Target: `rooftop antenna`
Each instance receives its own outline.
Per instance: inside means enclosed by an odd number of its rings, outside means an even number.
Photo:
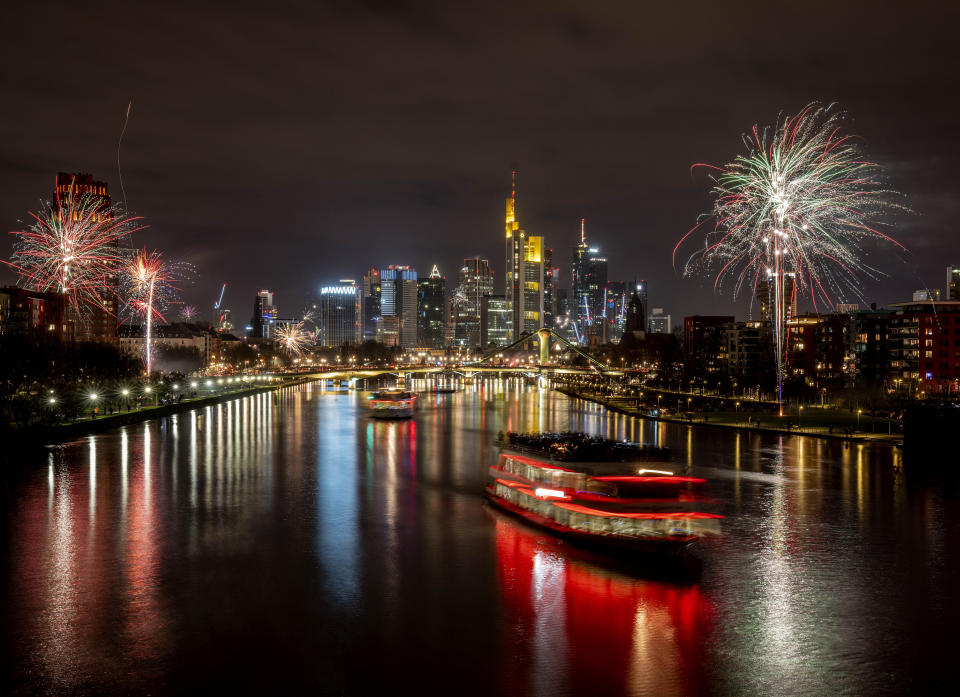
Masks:
[[[581,217],[581,244],[585,244],[585,218]]]

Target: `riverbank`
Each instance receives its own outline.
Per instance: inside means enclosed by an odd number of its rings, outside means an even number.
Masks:
[[[652,415],[651,410],[639,404],[637,400],[597,394],[586,390],[577,390],[567,386],[556,386],[556,390],[568,396],[599,404],[612,411],[635,417],[665,422],[758,433],[771,433],[827,439],[835,439],[858,442],[882,442],[902,447],[903,435],[898,433],[868,433],[846,429],[815,425],[816,417],[808,416],[808,425],[803,425],[802,416],[781,417],[767,412],[752,413],[741,411],[733,413],[719,412],[692,413],[681,416]]]
[[[6,442],[24,446],[52,445],[69,441],[88,435],[119,427],[147,421],[198,408],[221,403],[250,395],[303,384],[317,378],[310,376],[299,376],[293,379],[273,384],[252,386],[213,395],[185,399],[179,402],[163,405],[147,407],[131,411],[99,416],[93,419],[73,421],[55,425],[32,426],[21,428],[10,426],[0,429],[0,437]]]

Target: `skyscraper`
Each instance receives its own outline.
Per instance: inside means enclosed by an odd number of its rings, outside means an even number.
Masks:
[[[493,273],[490,268],[488,260],[479,257],[465,258],[459,276],[459,283],[450,306],[454,314],[453,320],[454,330],[453,342],[459,346],[472,347],[479,346],[481,342],[481,307],[483,297],[493,293],[494,285]]]
[[[576,305],[573,313],[580,328],[580,334],[585,335],[587,329],[595,319],[603,314],[603,290],[607,282],[607,259],[600,255],[598,248],[589,246],[585,240],[585,219],[581,218],[581,240],[575,245],[573,259],[571,276],[572,290],[572,300]]]
[[[321,346],[337,347],[352,343],[359,343],[362,336],[362,291],[352,279],[340,280],[337,284],[322,287],[320,293],[320,333],[319,342]]]
[[[505,229],[506,241],[505,298],[511,305],[512,311],[513,339],[518,339],[522,334],[536,332],[544,324],[545,248],[543,236],[529,236],[520,228],[517,216],[516,196],[517,192],[517,173],[514,169],[510,196],[506,202]]]
[[[412,348],[416,346],[417,338],[417,271],[408,266],[392,265],[380,270],[380,308],[382,320],[378,340],[391,345],[398,345],[404,348]]]
[[[373,267],[361,279],[362,309],[362,341],[378,341],[378,324],[381,320],[381,307],[380,297],[381,291],[379,271]]]
[[[557,306],[556,288],[559,275],[559,268],[553,267],[553,249],[549,248],[544,250],[543,263],[544,270],[543,293],[543,319],[542,326],[553,328],[558,311]]]
[[[67,312],[68,322],[74,325],[74,338],[79,341],[118,341],[118,316],[119,268],[115,272],[106,277],[103,290],[99,293],[99,306],[86,302],[81,308],[79,313],[73,308],[68,306]],[[71,199],[78,201],[85,197],[92,198],[99,212],[94,214],[98,220],[100,215],[111,215],[111,199],[107,182],[95,181],[91,174],[58,172],[56,179],[52,208],[54,215],[62,215],[61,211]]]
[[[250,325],[250,337],[268,339],[272,338],[274,325],[277,317],[277,309],[274,303],[274,292],[265,289],[258,291],[255,297],[253,314]]]
[[[445,277],[441,276],[438,268],[434,264],[429,277],[418,280],[418,334],[417,345],[421,347],[436,348],[442,348],[445,342],[446,305],[445,298]]]

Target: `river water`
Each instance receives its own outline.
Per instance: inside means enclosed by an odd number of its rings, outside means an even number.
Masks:
[[[607,412],[595,405],[509,381],[487,381],[454,394],[422,396],[415,420],[376,422],[365,416],[365,393],[331,391],[319,382],[265,393],[94,436],[7,462],[3,604],[4,692],[15,694],[369,694],[376,693],[558,695],[862,695],[922,693],[953,677],[953,632],[960,617],[960,498],[954,488],[913,483],[904,476],[898,452],[891,448],[653,423]],[[699,582],[661,580],[569,546],[484,505],[481,494],[497,431],[508,430],[580,430],[672,447],[675,471],[705,476],[724,509],[724,534],[708,544],[708,561]]]

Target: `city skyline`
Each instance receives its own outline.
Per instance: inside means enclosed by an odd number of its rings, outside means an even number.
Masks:
[[[654,305],[677,317],[697,312],[746,314],[746,301],[715,295],[708,282],[681,279],[668,260],[671,246],[706,203],[704,182],[690,177],[693,162],[722,161],[738,147],[738,134],[816,99],[837,100],[915,214],[898,221],[897,234],[912,254],[877,251],[873,260],[889,276],[865,287],[866,300],[885,305],[909,298],[916,287],[941,287],[944,263],[957,263],[960,251],[950,226],[957,216],[956,143],[936,135],[953,123],[953,97],[941,89],[958,62],[938,37],[952,22],[933,22],[922,4],[906,17],[812,4],[802,16],[790,17],[799,35],[812,35],[809,56],[773,56],[763,40],[737,50],[729,47],[756,29],[713,8],[689,18],[660,7],[648,16],[638,9],[552,8],[549,18],[530,6],[517,6],[504,27],[500,9],[434,11],[430,4],[350,11],[309,9],[300,23],[279,14],[242,13],[225,20],[259,58],[252,62],[228,39],[184,29],[205,16],[203,9],[171,8],[172,34],[183,41],[184,57],[153,49],[171,40],[134,8],[117,9],[104,2],[94,11],[66,6],[43,18],[50,40],[42,56],[26,49],[17,35],[1,49],[22,72],[3,77],[10,104],[3,117],[10,144],[0,167],[0,213],[9,231],[46,197],[56,171],[90,172],[151,226],[133,241],[197,266],[200,280],[184,290],[185,301],[209,313],[223,283],[228,283],[225,306],[242,313],[257,287],[270,287],[292,307],[311,304],[324,282],[397,261],[428,270],[435,263],[451,278],[463,257],[486,257],[502,279],[502,203],[511,166],[520,168],[520,217],[529,233],[545,237],[562,275],[584,216],[593,240],[610,257],[610,279],[647,278]],[[59,68],[77,54],[111,68],[112,78],[59,94]],[[85,25],[120,38],[136,25],[143,49],[118,62],[112,45],[84,43]],[[319,22],[332,29],[325,51],[316,53],[289,38]],[[685,29],[683,44],[649,35],[648,22]],[[22,6],[10,14],[15,25],[36,25],[38,8]],[[280,80],[291,57],[312,70]],[[474,50],[466,56],[443,35],[452,31]],[[257,93],[271,96],[271,110],[249,108]],[[130,120],[119,148],[122,182],[117,172],[118,142],[131,98]],[[349,52],[337,33],[360,38],[359,50]],[[771,10],[756,26],[775,23],[782,10]],[[886,51],[863,58],[879,40]],[[0,257],[9,257],[10,237],[5,235]],[[14,281],[4,268],[0,284]],[[911,128],[922,113],[924,129]]]

